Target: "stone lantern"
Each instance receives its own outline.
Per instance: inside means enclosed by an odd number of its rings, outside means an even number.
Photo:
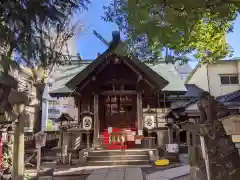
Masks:
[[[28,104],[30,100],[27,95],[27,94],[23,92],[19,92],[13,89],[11,89],[11,90],[8,97],[8,102],[13,106],[18,118],[15,119],[15,131],[14,135],[13,152],[13,168],[12,175],[13,179],[17,179],[23,176],[24,172],[24,167],[22,167],[22,164],[24,164],[24,127],[25,121],[24,123],[25,117],[25,108]]]
[[[38,148],[44,147],[46,143],[46,136],[47,134],[43,132],[38,132],[40,133],[35,134],[35,147]]]

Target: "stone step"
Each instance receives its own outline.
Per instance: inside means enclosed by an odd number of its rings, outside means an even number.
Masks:
[[[117,155],[101,156],[89,156],[87,160],[90,161],[97,161],[112,160],[117,160],[115,161],[120,160],[149,160],[149,156],[147,155],[131,155],[125,154],[127,155]]]
[[[126,150],[96,150],[88,152],[87,165],[90,166],[103,166],[108,165],[106,166],[119,165],[149,165],[150,163],[149,153],[147,149],[128,149]]]
[[[150,163],[150,161],[148,160],[104,160],[102,161],[87,161],[87,166],[109,166],[124,165],[149,165]]]
[[[121,150],[123,151],[119,150],[95,150],[97,151],[92,151],[88,152],[88,156],[108,156],[113,155],[111,156],[116,155],[147,155],[149,154],[148,151],[142,151],[126,150]]]

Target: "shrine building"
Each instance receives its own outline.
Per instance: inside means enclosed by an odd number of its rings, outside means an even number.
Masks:
[[[75,141],[77,136],[86,132],[90,132],[90,138],[91,146],[96,146],[100,139],[103,139],[104,132],[111,131],[115,129],[132,131],[132,134],[141,136],[147,131],[148,137],[155,137],[156,147],[162,147],[173,141],[173,135],[167,124],[172,123],[171,119],[167,119],[165,115],[169,110],[174,102],[173,98],[170,101],[169,97],[178,97],[186,93],[186,89],[184,83],[174,69],[173,64],[166,64],[165,61],[156,63],[145,63],[133,57],[128,57],[123,48],[119,33],[114,32],[112,41],[108,49],[102,54],[98,56],[96,60],[92,61],[85,61],[83,60],[66,62],[59,65],[53,76],[54,82],[49,88],[51,97],[73,97],[79,114],[75,118],[75,122],[68,126],[72,135],[71,140]],[[101,142],[98,147],[104,148]],[[84,139],[80,141],[84,144]],[[110,140],[110,143],[116,140]],[[139,147],[141,147],[141,141]]]

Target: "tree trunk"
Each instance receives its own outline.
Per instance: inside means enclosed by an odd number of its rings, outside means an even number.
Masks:
[[[17,121],[14,135],[13,152],[13,167],[12,178],[15,180],[23,180],[24,178],[24,141],[24,121],[25,119],[23,114],[22,113],[18,119],[18,123]]]
[[[232,141],[230,136],[226,135],[224,128],[222,124],[218,119],[218,114],[220,107],[217,101],[207,93],[200,98],[198,106],[200,114],[200,123],[194,127],[199,127],[199,132],[194,132],[194,129],[192,130],[196,139],[195,146],[191,151],[190,159],[192,159],[190,168],[191,178],[195,180],[204,180],[208,179],[207,177],[206,164],[203,154],[200,150],[200,148],[203,144],[202,143],[200,147],[200,134],[205,140],[205,148],[208,159],[209,167],[207,167],[209,172],[210,179],[215,180],[226,180],[224,179],[238,180],[240,175],[240,160],[238,151]]]
[[[36,97],[39,102],[38,106],[36,110],[37,113],[35,113],[34,131],[34,133],[36,133],[40,131],[41,131],[42,127],[41,128],[42,124],[42,100],[45,87],[46,86],[45,83],[40,83],[36,85],[37,90],[36,88],[37,93]]]

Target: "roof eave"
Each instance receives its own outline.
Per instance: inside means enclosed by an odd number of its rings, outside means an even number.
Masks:
[[[115,49],[116,49],[120,41],[120,34],[115,32],[113,32],[112,37],[113,35],[113,40],[109,46],[109,48],[95,60],[88,66],[79,73],[68,82],[67,82],[66,86],[71,89],[73,89],[83,80],[88,76],[90,70],[90,73],[103,61],[105,57]]]

